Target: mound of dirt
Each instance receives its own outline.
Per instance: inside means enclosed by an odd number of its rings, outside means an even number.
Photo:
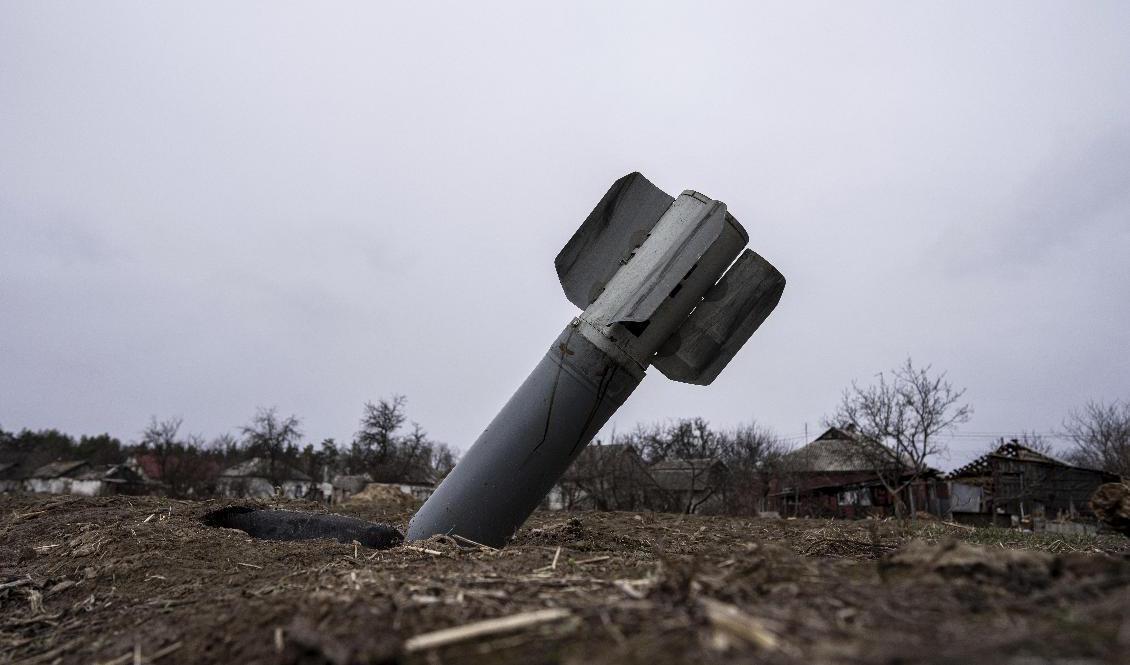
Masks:
[[[552,545],[562,545],[583,542],[586,536],[582,521],[576,518],[571,518],[566,521],[530,529],[524,534],[525,538],[522,542],[527,544]]]
[[[1056,557],[1046,552],[1011,550],[991,550],[955,540],[934,544],[917,540],[911,542],[882,561],[881,565],[886,571],[897,570],[907,571],[914,576],[933,574],[948,578],[965,578],[991,580],[1013,588],[1039,588],[1047,586],[1051,579]]]
[[[1100,520],[1112,528],[1130,536],[1130,485],[1122,483],[1108,483],[1099,487],[1090,501],[1092,509]]]
[[[1022,542],[999,530],[988,547],[948,542],[953,537],[989,539],[983,532],[937,524],[895,528],[864,523],[620,513],[536,513],[506,549],[466,548],[443,536],[377,551],[329,539],[281,541],[255,539],[242,530],[206,526],[204,517],[227,506],[326,514],[321,504],[296,501],[178,501],[154,497],[64,497],[0,496],[0,663],[381,663],[584,663],[588,665],[750,662],[785,665],[889,665],[893,663],[1124,663],[1130,644],[1125,615],[1130,582],[1129,540],[1111,535],[1075,539],[1068,545],[1029,533]],[[395,508],[370,510],[372,500],[334,507],[334,511],[402,525],[407,516],[401,496],[373,492]]]
[[[354,505],[363,504],[366,508],[393,511],[415,510],[422,504],[410,495],[393,486],[371,483],[348,499],[345,503]]]

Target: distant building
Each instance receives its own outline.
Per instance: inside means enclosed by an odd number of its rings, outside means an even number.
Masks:
[[[602,445],[598,443],[587,446],[583,449],[548,495],[544,504],[549,510],[639,510],[653,505],[659,488],[646,465],[633,445],[621,444]]]
[[[131,455],[124,464],[143,479],[147,485],[149,494],[181,496],[209,495],[217,491],[217,479],[222,470],[219,462],[210,457],[199,455],[183,455],[177,454],[162,456],[154,452],[142,452]]]
[[[425,477],[415,476],[410,476],[398,481],[380,482],[369,483],[364,487],[378,487],[391,488],[411,496],[414,499],[420,502],[426,501],[435,492],[436,482]]]
[[[779,470],[771,481],[769,507],[783,516],[854,518],[891,515],[894,510],[894,500],[881,481],[872,459],[862,447],[882,445],[865,440],[849,427],[831,427],[811,442],[785,456]],[[946,486],[937,482],[938,471],[928,470],[900,493],[904,505],[911,511],[925,511],[938,514],[942,511]],[[915,475],[909,465],[899,484]]]
[[[339,475],[334,477],[331,486],[331,502],[335,504],[342,503],[349,500],[350,497],[362,491],[366,486],[372,482],[372,478],[367,474],[358,474],[354,475]]]
[[[0,493],[22,492],[25,488],[26,473],[19,461],[10,463],[0,463]]]
[[[87,461],[60,461],[44,465],[32,471],[24,481],[25,490],[32,492],[56,494],[72,494],[90,496],[100,496],[122,494],[141,494],[145,492],[145,485],[141,477],[124,465],[109,465],[91,466]]]
[[[79,481],[76,476],[81,472],[89,470],[90,466],[86,461],[59,461],[50,463],[37,468],[29,474],[25,481],[25,487],[29,492],[56,494],[79,494],[92,496],[96,494],[97,484],[84,481]]]
[[[384,488],[397,491],[407,495],[421,503],[427,500],[435,492],[435,485],[422,482],[406,482],[402,483],[386,482],[374,482],[366,485],[366,490],[372,488]]]
[[[956,521],[975,523],[1017,524],[1037,520],[1093,518],[1088,500],[1102,483],[1119,481],[1118,475],[1068,464],[1011,441],[946,475],[949,492],[948,511]]]
[[[222,470],[217,482],[217,489],[222,496],[231,497],[266,498],[276,495],[276,486],[280,489],[282,495],[288,498],[303,498],[317,489],[317,485],[311,477],[301,471],[282,462],[273,462],[267,458],[254,457]]]
[[[125,464],[144,479],[153,483],[162,483],[162,477],[160,460],[156,454],[151,452],[133,454],[128,458]]]
[[[658,487],[667,497],[666,503],[672,511],[691,513],[716,513],[722,508],[724,501],[724,491],[728,469],[722,461],[714,458],[688,458],[686,459],[670,459],[654,463],[650,468],[651,476]]]

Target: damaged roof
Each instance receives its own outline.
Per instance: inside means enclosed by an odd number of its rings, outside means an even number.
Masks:
[[[1016,441],[1010,441],[1000,446],[996,449],[979,457],[967,464],[949,473],[946,477],[951,479],[989,476],[992,475],[992,458],[999,458],[1063,466],[1072,466],[1021,444]]]
[[[76,480],[97,480],[110,483],[125,484],[144,483],[144,478],[125,465],[121,464],[91,466],[70,475]]]
[[[273,468],[271,460],[260,457],[254,457],[227,468],[221,473],[221,477],[236,478],[242,477],[261,478],[269,479],[281,476],[280,480],[287,480],[308,482],[312,480],[308,475],[297,469],[281,462],[275,462]]]

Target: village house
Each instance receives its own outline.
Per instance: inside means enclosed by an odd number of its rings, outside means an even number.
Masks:
[[[1101,484],[1119,481],[1118,475],[1068,464],[1031,449],[1013,440],[982,456],[946,476],[949,492],[948,511],[955,521],[966,523],[995,524],[1007,526],[1025,524],[1035,526],[1037,522],[1051,520],[1094,519],[1088,501]]]
[[[86,461],[57,461],[39,467],[33,470],[24,481],[25,489],[30,492],[54,494],[72,494],[72,488],[76,487],[73,475],[90,467]],[[88,488],[82,483],[76,486],[80,491],[74,493],[89,495],[94,495],[93,491],[84,491]]]
[[[655,463],[650,467],[651,475],[659,489],[666,495],[666,503],[669,510],[695,514],[709,514],[719,512],[724,502],[724,491],[728,470],[727,466],[720,460],[713,458],[666,459]]]
[[[647,466],[634,446],[627,444],[612,444],[602,445],[598,442],[583,448],[561,479],[551,490],[542,505],[551,510],[639,510],[652,505],[659,489]]]
[[[304,498],[319,488],[311,477],[301,471],[281,462],[276,462],[260,457],[254,457],[227,468],[221,472],[217,482],[217,490],[221,496],[234,497],[265,498],[275,496],[277,487],[282,496],[289,498]]]
[[[22,466],[19,462],[10,462],[8,463],[0,463],[0,493],[10,493],[19,492],[24,490],[26,475]]]
[[[107,465],[93,466],[85,461],[60,461],[44,465],[32,471],[24,481],[24,489],[30,492],[57,494],[73,494],[89,496],[101,496],[123,494],[142,494],[146,491],[143,479],[124,465]]]
[[[894,514],[894,500],[881,481],[867,454],[860,454],[860,447],[879,444],[865,441],[849,427],[830,427],[811,442],[785,456],[778,472],[771,481],[769,507],[785,517],[831,517],[851,519],[872,516],[886,516]],[[946,493],[944,484],[938,482],[939,472],[928,470],[900,493],[904,505],[911,511],[925,511],[940,515]],[[900,482],[910,478],[915,474],[908,468]]]
[[[153,495],[191,496],[212,494],[215,490],[217,478],[221,472],[220,464],[216,460],[200,456],[174,454],[165,456],[161,456],[153,452],[142,452],[131,455],[124,464],[143,479],[147,486],[147,493]]]
[[[353,487],[361,487],[355,490],[346,490],[354,496],[371,488],[377,496],[390,490],[410,496],[417,502],[424,502],[434,493],[437,483],[436,474],[426,459],[415,459],[407,463],[403,460],[395,460],[369,468],[368,472],[346,483]],[[362,486],[360,481],[362,477],[367,481]]]
[[[140,453],[129,456],[125,463],[128,467],[147,481],[156,484],[162,483],[161,465],[157,455],[153,453]]]
[[[721,460],[714,458],[667,459],[648,466],[634,446],[627,444],[602,444],[598,442],[583,449],[559,481],[550,491],[542,505],[549,510],[659,510],[693,513],[717,513],[723,506],[729,470]]]
[[[366,484],[365,488],[378,487],[392,489],[408,495],[419,502],[424,502],[434,493],[436,482],[423,474],[406,476],[402,479],[383,482],[374,482]]]
[[[331,494],[329,499],[332,504],[338,504],[349,500],[350,497],[364,490],[366,486],[372,482],[372,478],[367,474],[355,474],[353,475],[338,475],[334,477],[330,488]]]

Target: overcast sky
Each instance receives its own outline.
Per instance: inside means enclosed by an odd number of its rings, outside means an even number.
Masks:
[[[557,282],[552,260],[614,179],[636,169],[671,194],[691,187],[723,201],[751,234],[751,246],[785,273],[789,284],[777,310],[712,387],[673,383],[654,370],[611,423],[622,431],[641,421],[699,415],[722,427],[755,420],[798,443],[834,410],[842,388],[910,357],[946,371],[976,410],[941,467],[963,463],[997,434],[1057,431],[1066,412],[1088,400],[1130,397],[1130,2],[730,4],[486,3],[61,3],[0,1],[0,427],[54,428],[135,439],[150,417],[184,416],[187,429],[210,436],[237,429],[261,404],[301,416],[308,439],[352,437],[364,401],[403,392],[411,418],[456,448],[469,446],[575,313]]]

